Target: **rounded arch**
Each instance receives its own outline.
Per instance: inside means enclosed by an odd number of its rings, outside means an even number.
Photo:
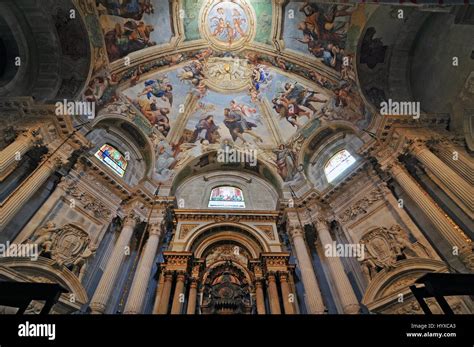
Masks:
[[[253,281],[254,276],[252,272],[249,269],[238,262],[234,261],[232,261],[232,266],[233,266],[239,269],[244,275],[248,282],[248,283],[252,283]],[[210,265],[205,271],[202,275],[201,283],[205,283],[207,278],[213,270],[217,268],[226,264],[226,260],[220,260]]]
[[[116,129],[118,134],[125,134],[127,141],[140,157],[136,158],[139,162],[144,161],[146,167],[144,176],[150,176],[155,168],[155,156],[154,145],[149,136],[139,127],[129,120],[130,119],[123,115],[113,114],[105,114],[98,117],[92,122],[89,134],[98,129],[104,129],[108,132],[108,129]],[[100,147],[103,143],[94,143],[95,145]]]
[[[83,304],[88,303],[88,297],[84,288],[77,277],[69,270],[65,267],[60,267],[54,266],[55,262],[53,260],[42,257],[38,257],[37,261],[31,261],[30,258],[19,258],[8,257],[0,259],[0,265],[2,265],[13,270],[16,270],[20,273],[28,277],[34,281],[49,281],[52,283],[58,283],[65,287],[70,293],[74,294],[77,301]],[[37,276],[38,280],[34,280]]]
[[[330,182],[328,179],[324,169],[327,164],[335,154],[346,149],[355,160],[352,166],[356,168],[356,163],[364,160],[358,153],[365,144],[366,139],[361,134],[359,130],[349,124],[339,123],[326,126],[313,134],[305,143],[299,157],[304,168],[307,177],[317,191],[321,191],[333,184],[335,184],[352,172],[352,170],[347,170]]]
[[[400,289],[406,288],[418,278],[426,273],[433,272],[449,272],[446,266],[442,261],[438,260],[421,258],[405,259],[398,262],[396,268],[389,271],[384,269],[377,274],[370,283],[362,299],[362,303],[370,308],[375,304],[388,297],[392,296],[396,297],[397,291],[400,292]]]
[[[176,169],[176,173],[173,177],[171,184],[171,194],[174,194],[180,185],[192,176],[214,171],[243,171],[248,174],[256,176],[266,181],[281,195],[283,181],[274,167],[264,160],[257,159],[257,165],[253,166],[248,166],[244,163],[236,163],[227,169],[217,160],[218,150],[211,150],[211,151],[204,153],[197,157],[190,158],[183,163],[180,167]]]
[[[270,247],[258,230],[246,225],[239,223],[218,223],[204,226],[194,231],[192,236],[186,243],[183,250],[194,252],[195,257],[200,258],[206,249],[217,242],[224,241],[231,241],[242,244],[247,251],[251,254],[254,259],[258,258],[262,252],[270,252]]]

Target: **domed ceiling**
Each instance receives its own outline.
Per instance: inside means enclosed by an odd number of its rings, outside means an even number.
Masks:
[[[150,0],[97,0],[95,5],[81,5],[93,49],[94,63],[89,84],[84,92],[84,100],[95,102],[99,109],[97,119],[121,115],[129,119],[155,145],[156,153],[154,180],[161,182],[171,180],[178,171],[193,160],[226,144],[242,150],[251,149],[258,151],[259,159],[279,173],[283,183],[295,180],[298,152],[302,144],[320,128],[342,126],[357,134],[374,124],[374,115],[359,92],[354,66],[358,40],[370,11],[370,5],[342,5],[264,0],[190,0],[174,1]],[[278,172],[277,157],[284,150],[294,158],[295,168],[287,172]]]

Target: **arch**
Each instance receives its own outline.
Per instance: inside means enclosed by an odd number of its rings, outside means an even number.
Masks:
[[[199,258],[209,246],[217,242],[225,240],[230,241],[234,241],[243,245],[249,252],[253,258],[258,258],[262,252],[269,252],[271,251],[269,246],[259,231],[247,225],[239,223],[222,223],[214,223],[210,225],[206,225],[194,231],[192,236],[185,242],[184,251],[189,251],[194,252],[195,257]]]
[[[422,276],[423,274],[431,272],[448,272],[446,265],[442,261],[438,260],[421,258],[413,258],[399,261],[395,269],[388,271],[384,269],[377,274],[370,283],[362,299],[362,303],[367,306],[373,306],[373,304],[384,300],[393,295],[397,293],[390,291],[396,289],[399,291],[400,288],[406,288],[417,278]]]
[[[238,262],[234,261],[232,261],[232,265],[241,270],[244,275],[249,283],[253,282],[254,275],[253,274],[249,269]],[[202,275],[201,283],[205,283],[206,280],[210,273],[216,268],[220,266],[225,264],[227,262],[224,260],[220,260],[210,265]],[[201,288],[202,292],[203,288]]]
[[[171,182],[171,194],[175,194],[178,187],[191,178],[203,173],[215,171],[243,171],[248,174],[256,176],[262,179],[271,185],[281,197],[283,181],[276,171],[276,168],[273,167],[266,162],[260,159],[257,160],[257,165],[251,169],[242,163],[238,163],[230,168],[227,169],[222,167],[222,163],[217,162],[217,150],[212,150],[197,157],[189,160],[178,168]],[[204,167],[200,164],[204,162],[208,163]]]
[[[153,143],[148,135],[139,127],[129,120],[128,116],[115,114],[104,114],[94,119],[91,125],[91,129],[89,133],[93,132],[96,129],[112,127],[112,128],[120,130],[120,132],[126,134],[128,140],[133,144],[137,151],[145,161],[146,167],[146,172],[145,176],[151,175],[155,166],[155,153]],[[124,125],[125,124],[134,130],[133,135],[119,126]],[[103,143],[97,144],[100,147]],[[140,147],[140,143],[144,145]]]
[[[17,271],[22,274],[31,278],[36,276],[44,278],[54,283],[59,283],[75,295],[76,301],[84,304],[88,302],[88,297],[84,288],[77,277],[69,270],[65,267],[60,267],[54,266],[55,262],[53,260],[42,257],[38,257],[37,261],[31,261],[30,258],[20,258],[7,257],[3,258],[0,258],[0,264],[6,267]]]

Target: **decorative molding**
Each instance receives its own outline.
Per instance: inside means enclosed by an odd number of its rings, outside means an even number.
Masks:
[[[275,240],[275,237],[273,227],[272,225],[255,225],[256,228],[264,232],[267,237],[272,240]]]
[[[181,224],[180,226],[179,239],[185,239],[189,232],[199,226],[199,224]]]
[[[379,201],[383,199],[385,195],[385,191],[379,187],[377,187],[370,192],[367,196],[359,200],[353,204],[342,213],[339,215],[339,219],[343,222],[346,222],[358,219],[361,214],[366,214],[370,206]]]

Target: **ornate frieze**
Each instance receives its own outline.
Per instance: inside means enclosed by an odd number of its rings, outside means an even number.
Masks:
[[[186,238],[186,237],[189,233],[192,230],[199,226],[199,224],[181,224],[180,227],[179,238],[182,239]]]
[[[288,271],[289,257],[289,253],[263,253],[261,258],[261,262],[266,272],[270,271],[275,272],[284,271],[282,272]]]
[[[367,196],[359,200],[346,209],[343,213],[338,216],[342,222],[346,222],[358,219],[361,214],[366,214],[370,206],[371,206],[378,201],[384,199],[385,193],[382,188],[377,187],[370,192]]]
[[[266,236],[271,240],[275,240],[275,236],[273,228],[273,226],[269,225],[256,225],[256,226],[259,230],[263,231]]]
[[[71,179],[64,181],[64,191],[72,197],[76,201],[82,203],[83,209],[93,213],[94,217],[107,219],[111,217],[112,211],[105,206],[101,201],[92,195],[83,191],[78,185],[78,181],[73,181]]]
[[[182,271],[187,272],[192,260],[192,252],[164,252],[163,255],[165,259],[166,267],[166,271]]]
[[[236,222],[234,223],[243,222],[276,222],[278,216],[278,212],[258,211],[227,211],[205,210],[189,210],[179,209],[181,210],[174,210],[178,221],[222,222]]]

